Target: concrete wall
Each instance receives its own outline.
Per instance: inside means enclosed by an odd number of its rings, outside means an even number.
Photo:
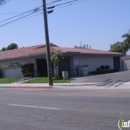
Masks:
[[[129,70],[130,68],[130,58],[122,57],[121,60],[122,70]]]
[[[74,61],[73,63],[73,57],[70,57],[70,69],[73,69],[74,64],[73,66]]]
[[[2,68],[3,72],[3,77],[15,77],[20,76],[18,77],[23,77],[23,75],[21,71],[21,65],[23,65],[29,63],[34,63],[34,67],[36,71],[36,61],[33,59],[26,59],[24,60],[13,60],[15,61],[11,60],[13,61],[4,62],[0,62],[0,68]]]
[[[81,56],[83,57],[79,56],[74,56],[73,59],[73,67],[75,70],[78,66],[87,65],[88,65],[88,72],[95,71],[96,69],[97,68],[101,66],[102,65],[109,65],[112,70],[114,68],[113,63],[113,57],[111,56]]]
[[[113,63],[113,57],[111,56],[72,56],[74,57],[70,57],[70,68],[72,72],[70,73],[76,74],[77,70],[78,65],[79,66],[88,65],[88,72],[95,71],[97,67],[100,67],[102,65],[109,65],[112,70],[114,68]],[[21,71],[21,65],[23,65],[29,63],[34,63],[34,71],[37,71],[37,63],[36,59],[32,59],[34,58],[31,59],[17,60],[5,62],[0,62],[0,68],[2,68],[4,74],[3,77],[17,77],[15,76],[23,77],[23,75]],[[130,61],[129,59],[129,63],[130,65]],[[67,64],[66,62],[65,64]]]

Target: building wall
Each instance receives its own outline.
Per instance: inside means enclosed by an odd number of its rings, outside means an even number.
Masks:
[[[63,61],[59,63],[59,70],[61,71],[65,71],[70,69],[70,63],[71,65],[70,61],[70,57],[63,57],[65,58],[61,60]]]
[[[73,68],[75,69],[79,66],[88,65],[88,72],[95,71],[96,69],[97,68],[101,66],[102,65],[109,65],[112,70],[114,68],[113,63],[113,57],[111,56],[81,56],[83,57],[79,56],[74,56],[73,59]]]
[[[111,69],[115,68],[113,66],[113,57],[111,56],[72,56],[74,57],[70,57],[70,61],[69,63],[70,65],[69,66],[71,71],[72,72],[70,73],[75,75],[77,72],[77,67],[80,66],[88,65],[88,72],[95,71],[97,67],[100,67],[102,65],[109,65]],[[2,68],[3,72],[3,77],[17,77],[15,76],[23,77],[23,75],[21,71],[21,65],[23,65],[29,63],[34,63],[34,71],[37,71],[37,63],[36,59],[30,58],[32,59],[17,60],[5,62],[0,62],[0,68]],[[64,65],[69,64],[65,62]]]
[[[17,60],[5,62],[0,62],[0,68],[2,68],[3,72],[3,77],[15,77],[20,76],[18,77],[23,77],[23,75],[21,71],[21,65],[27,64],[28,63],[35,63],[35,60],[33,59],[27,59],[23,60]],[[34,64],[34,68],[36,68],[35,65],[36,64]]]
[[[126,58],[125,56],[121,58],[121,62],[122,70],[129,70],[130,68],[130,58]]]
[[[73,69],[74,64],[73,66],[74,61],[73,63],[73,57],[70,57],[70,69]]]

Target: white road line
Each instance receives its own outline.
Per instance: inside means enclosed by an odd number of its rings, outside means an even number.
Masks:
[[[36,106],[23,105],[15,104],[6,104],[10,106],[20,107],[33,108],[43,109],[54,110],[61,110],[61,108],[46,107]]]

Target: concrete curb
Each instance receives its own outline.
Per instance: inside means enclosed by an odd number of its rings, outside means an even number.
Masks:
[[[49,86],[46,82],[46,84],[41,83],[37,84],[0,84],[0,88],[5,88],[16,89],[14,88],[21,89],[19,88],[24,89],[54,89],[52,88],[57,89],[130,89],[130,82],[113,82],[109,83],[99,82],[91,82],[87,83],[54,83],[54,86]]]
[[[0,86],[0,88],[4,88],[13,89],[17,88],[18,89],[52,89],[52,86],[33,86],[35,85],[31,86],[32,85],[28,86]]]
[[[31,89],[52,89],[52,87],[50,86],[10,86],[7,88],[13,89],[18,88]]]

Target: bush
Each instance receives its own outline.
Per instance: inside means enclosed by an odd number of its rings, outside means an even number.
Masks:
[[[55,80],[60,80],[64,78],[61,76],[57,76],[59,77],[54,77]]]
[[[103,71],[105,70],[105,66],[103,65],[99,67],[101,68],[100,69]]]
[[[1,68],[0,69],[0,79],[3,75],[3,72]]]
[[[34,65],[35,64],[32,63],[28,64],[22,65],[22,73],[23,73],[25,77],[33,77],[34,75]]]
[[[94,75],[102,74],[111,73],[112,73],[120,71],[117,69],[110,69],[112,70],[100,71],[93,71],[88,73]]]
[[[99,72],[102,70],[99,68],[97,68],[96,71]]]
[[[110,68],[110,66],[108,64],[106,67],[105,65],[105,70],[109,70]]]

